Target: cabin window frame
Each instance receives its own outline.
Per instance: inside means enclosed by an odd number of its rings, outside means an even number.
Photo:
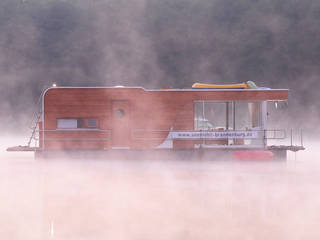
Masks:
[[[99,119],[97,118],[88,118],[86,119],[85,120],[86,124],[86,128],[92,129],[96,129],[99,128]],[[90,126],[89,121],[95,121],[95,125],[91,125]]]
[[[206,131],[211,130],[215,130],[219,129],[224,128],[224,130],[229,130],[230,124],[230,115],[232,116],[230,105],[230,101],[223,101],[205,100],[195,100],[194,103],[194,130]],[[217,104],[217,106],[221,104],[225,104],[225,109],[223,114],[225,115],[225,119],[223,125],[224,126],[215,126],[215,124],[210,122],[208,118],[207,120],[206,113],[205,108],[206,108],[205,104]],[[197,104],[202,106],[201,113],[202,117],[197,116],[197,112],[196,107]],[[204,125],[200,127],[199,126],[199,118],[203,122],[207,121],[208,128],[203,127]],[[212,127],[209,127],[211,123]]]
[[[76,118],[57,118],[57,125],[56,129],[63,129],[61,130],[70,129],[77,129],[78,127],[78,119]]]
[[[238,139],[228,139],[228,145],[245,145],[266,146],[267,142],[265,136],[265,132],[267,124],[267,101],[253,100],[230,100],[226,101],[202,100],[194,100],[194,131],[214,131],[218,130],[235,131],[249,131],[251,130],[260,131],[258,139],[246,139],[242,141]],[[197,113],[200,110],[195,108],[199,102],[203,104],[202,107],[202,111],[205,112],[205,103],[226,103],[225,118],[225,128],[223,129],[218,126],[214,127],[211,129],[197,129]],[[246,104],[246,108],[244,108],[247,114],[239,117],[238,113],[241,112],[241,107],[240,109],[238,103]],[[242,126],[237,122],[243,120],[243,118],[247,118],[246,124]],[[202,117],[206,116],[203,112]]]
[[[220,100],[197,100],[193,101],[194,105],[194,130],[214,130],[216,127],[213,123],[213,129],[202,129],[198,127],[197,118],[196,114],[197,114],[196,103],[202,103],[202,118],[206,120],[205,107],[205,103],[214,104],[224,103],[226,104],[224,113],[225,117],[225,123],[223,127],[226,130],[241,130],[259,128],[262,130],[266,128],[266,118],[267,116],[266,101],[252,100],[253,101],[245,100],[222,101]],[[249,124],[245,124],[244,127],[239,127],[238,123],[239,117],[238,113],[239,109],[239,103],[241,104],[245,103],[248,107],[248,112]],[[250,112],[249,108],[250,104],[254,105],[255,104],[259,104],[257,106],[258,110],[256,118],[257,122],[254,123],[252,118],[250,116]],[[221,128],[222,126],[216,126]]]
[[[57,125],[56,129],[59,130],[88,130],[99,129],[99,119],[97,118],[92,117],[88,118],[57,118],[56,121]],[[63,121],[67,123],[67,122],[75,121],[73,122],[75,123],[69,125],[67,124],[66,127],[61,126],[59,123],[59,122],[63,123]],[[96,122],[96,124],[91,126],[88,122],[90,120],[95,120]]]

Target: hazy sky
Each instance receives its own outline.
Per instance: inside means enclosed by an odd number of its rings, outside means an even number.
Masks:
[[[130,1],[108,0],[87,1],[83,0],[1,0],[0,5],[0,91],[2,119],[7,129],[17,129],[17,126],[23,126],[30,117],[41,91],[55,82],[62,86],[111,86],[115,85],[138,86],[149,88],[169,87],[190,88],[193,82],[222,83],[231,83],[252,80],[259,85],[275,88],[290,88],[290,113],[297,115],[295,125],[299,127],[307,127],[315,124],[319,115],[320,104],[317,100],[319,83],[318,73],[320,42],[320,32],[318,26],[320,15],[320,2],[316,0],[299,1],[291,0],[277,1],[263,0],[259,1],[247,0],[242,1],[226,0],[134,0]],[[306,123],[305,119],[314,121]]]

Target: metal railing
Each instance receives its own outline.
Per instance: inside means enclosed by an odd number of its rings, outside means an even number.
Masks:
[[[303,137],[302,130],[299,130],[299,135],[293,134],[298,131],[290,130],[290,135],[287,135],[287,131],[283,129],[250,130],[174,130],[161,130],[139,129],[135,129],[131,131],[131,140],[146,141],[185,140],[226,140],[239,139],[250,140],[278,140],[286,141],[290,138],[290,145],[293,146],[299,137],[301,147],[303,145]],[[63,142],[71,141],[72,142],[106,142],[112,140],[112,129],[54,129],[52,130],[36,130],[37,135],[43,134],[44,142],[50,141]],[[86,133],[90,132],[103,133],[101,137],[97,137],[95,134],[91,137],[85,134],[87,136],[81,136],[73,137],[72,135],[58,136],[51,135],[50,133],[76,133]],[[38,140],[39,138],[34,137]],[[243,134],[248,134],[247,136]]]
[[[286,130],[282,129],[266,129],[268,130],[263,130],[264,132],[264,138],[267,139],[283,139],[287,138],[287,135]]]

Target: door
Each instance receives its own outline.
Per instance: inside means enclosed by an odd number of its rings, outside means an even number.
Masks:
[[[130,142],[130,135],[131,137],[129,125],[130,121],[129,106],[129,102],[126,100],[115,100],[113,101],[112,102],[112,148],[129,148]]]

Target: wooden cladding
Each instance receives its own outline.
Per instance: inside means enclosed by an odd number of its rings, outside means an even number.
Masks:
[[[288,90],[201,90],[145,90],[142,88],[51,88],[44,94],[43,101],[43,121],[40,127],[40,146],[46,149],[110,149],[113,147],[128,147],[132,149],[138,149],[155,148],[163,142],[170,130],[193,130],[194,126],[194,101],[252,101],[275,100],[287,100],[288,96]],[[85,119],[84,126],[89,128],[94,122],[89,123],[90,118],[95,120],[99,131],[94,130],[69,132],[57,131],[57,119]],[[182,140],[173,140],[173,148],[194,148],[195,141]],[[139,129],[149,131],[139,132]],[[156,130],[154,133],[148,130]]]

